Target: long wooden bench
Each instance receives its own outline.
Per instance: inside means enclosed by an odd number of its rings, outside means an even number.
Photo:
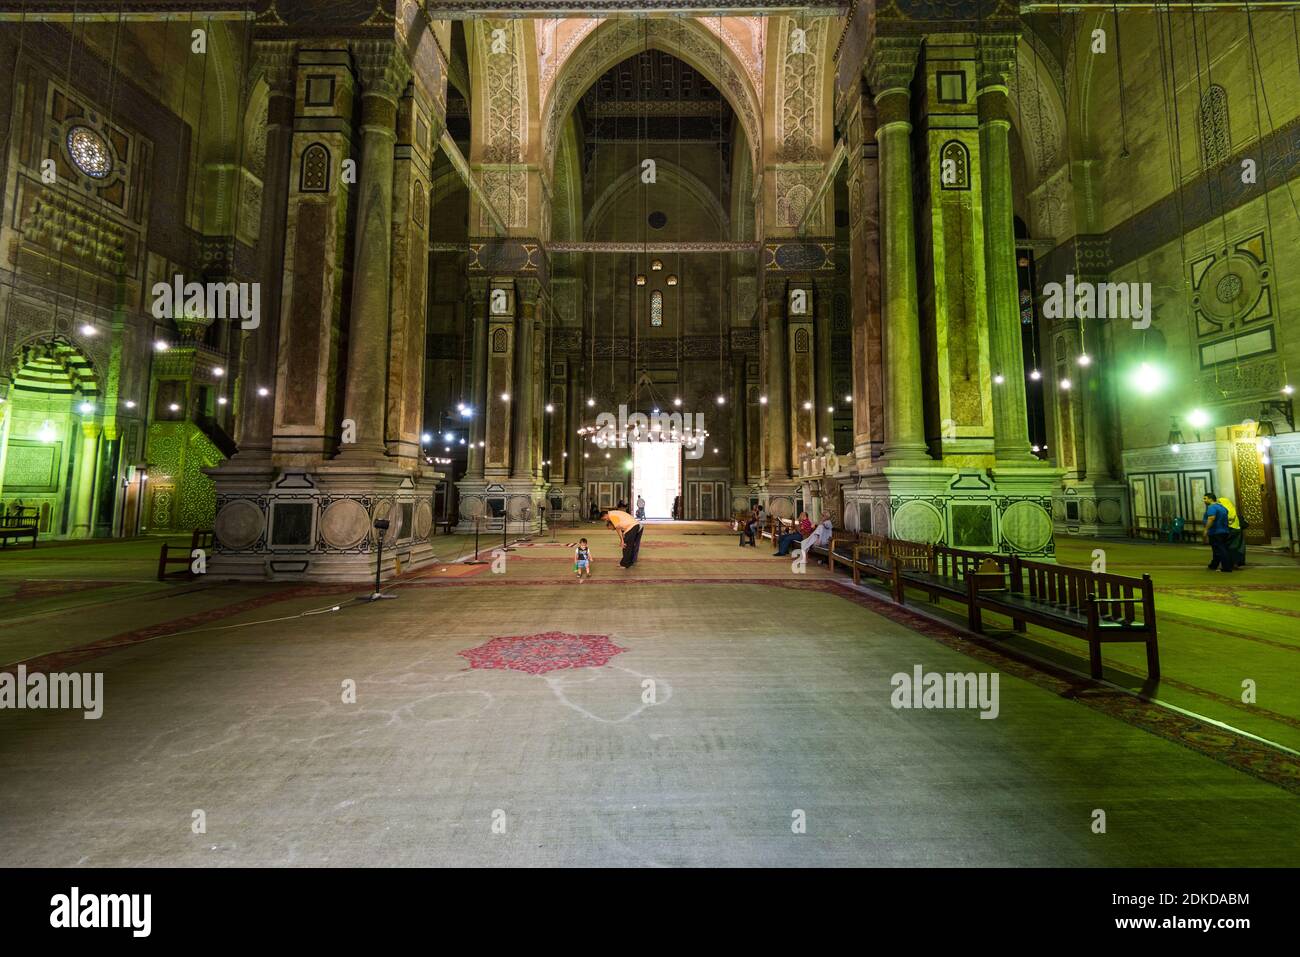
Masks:
[[[0,548],[7,547],[8,542],[12,539],[31,538],[32,548],[36,547],[39,523],[39,511],[33,508],[21,506],[9,514],[0,516]]]
[[[864,537],[862,533],[854,532],[832,526],[831,540],[827,546],[811,545],[808,550],[810,554],[826,557],[828,570],[834,572],[837,561],[852,569],[855,560],[854,553],[855,546],[862,542]]]
[[[869,534],[861,534],[858,541],[852,548],[850,566],[855,584],[860,584],[862,573],[886,582],[893,582],[892,547],[895,542],[884,536]]]
[[[157,576],[157,581],[165,581],[171,579],[192,579],[194,576],[191,570],[194,550],[199,549],[210,553],[213,547],[214,536],[212,530],[193,530],[190,544],[183,554],[169,554],[169,549],[174,548],[165,542],[161,545]],[[168,565],[183,565],[182,570],[168,571]]]
[[[1012,617],[1014,630],[1024,632],[1027,622],[1088,641],[1091,677],[1102,678],[1101,642],[1140,642],[1145,644],[1149,679],[1160,676],[1153,585],[1148,574],[1139,579],[1011,557],[1009,568],[980,569],[980,573],[967,576],[970,629],[982,633],[981,611],[988,610]]]
[[[1012,560],[1009,556],[937,545],[895,541],[895,551],[909,559],[896,563],[895,600],[902,604],[906,603],[906,587],[911,586],[925,590],[933,603],[944,597],[966,604],[968,596],[967,576],[977,571],[983,563],[991,561],[999,568],[1008,569]]]

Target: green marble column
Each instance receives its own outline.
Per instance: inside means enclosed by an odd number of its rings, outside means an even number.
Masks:
[[[388,349],[394,162],[398,100],[410,75],[405,59],[389,41],[366,41],[355,45],[354,55],[362,83],[362,135],[356,228],[344,417],[356,424],[356,443],[343,445],[340,454],[349,457],[382,458],[386,451],[384,439]]]
[[[481,480],[484,476],[485,449],[479,446],[479,442],[486,442],[487,361],[488,317],[486,308],[488,289],[486,280],[477,279],[470,282],[471,301],[468,307],[472,331],[471,380],[468,402],[472,410],[471,426],[469,432],[470,446],[468,454],[466,478]]]
[[[87,538],[92,536],[93,502],[98,464],[99,439],[103,427],[96,420],[81,423],[82,443],[78,457],[70,534],[75,538]]]
[[[996,458],[1000,461],[1031,461],[1029,442],[1016,258],[1007,76],[1014,64],[1016,36],[999,36],[981,38],[978,107],[982,168],[986,279],[988,289],[990,362],[994,374],[1003,376],[1002,385],[993,385],[993,403]]]
[[[886,382],[886,431],[883,456],[892,463],[928,462],[922,391],[922,359],[918,306],[913,202],[910,103],[910,84],[916,61],[917,47],[914,41],[897,40],[886,46],[881,40],[871,54],[869,73],[878,118],[876,135],[879,151],[881,210],[881,269],[883,281],[884,367]]]

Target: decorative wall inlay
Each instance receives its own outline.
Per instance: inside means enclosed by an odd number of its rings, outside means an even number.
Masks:
[[[1273,313],[1272,276],[1263,232],[1258,232],[1189,262],[1188,269],[1192,290],[1192,305],[1197,323],[1197,334],[1202,337],[1213,337],[1256,321],[1271,317]]]
[[[308,146],[303,152],[300,163],[300,176],[299,191],[327,193],[330,189],[331,174],[330,165],[330,152],[324,144],[316,143]]]
[[[1199,113],[1199,128],[1203,162],[1206,169],[1226,161],[1231,151],[1231,144],[1226,90],[1218,84],[1210,84],[1201,97]]]

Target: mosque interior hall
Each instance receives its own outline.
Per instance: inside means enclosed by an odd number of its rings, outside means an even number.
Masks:
[[[501,0],[0,0],[0,541],[0,867],[1295,867],[1300,825],[1300,435],[1300,9],[1294,2],[1041,2],[1037,0]]]

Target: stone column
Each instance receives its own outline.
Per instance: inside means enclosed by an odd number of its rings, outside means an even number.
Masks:
[[[745,455],[745,431],[749,405],[745,380],[745,370],[746,362],[742,358],[732,363],[733,379],[731,393],[732,397],[730,413],[731,443],[731,482],[733,486],[745,485],[746,480]]]
[[[287,214],[293,146],[295,44],[287,41],[255,41],[254,48],[255,63],[268,87],[265,165],[257,251],[257,275],[260,286],[261,315],[258,327],[244,333],[244,360],[240,376],[238,399],[238,450],[233,459],[240,462],[270,459],[275,415],[278,353]],[[264,397],[258,389],[269,390]]]
[[[392,205],[398,100],[410,78],[410,67],[391,41],[365,41],[354,44],[353,53],[362,84],[361,127],[362,139],[359,175],[344,417],[355,423],[356,442],[342,446],[340,457],[380,459],[386,452],[384,440],[389,328],[389,288],[392,242]]]
[[[72,515],[71,538],[90,538],[93,532],[92,520],[98,463],[98,449],[102,426],[98,421],[86,421],[81,424],[82,442],[76,470],[76,484]]]
[[[764,358],[767,402],[764,408],[766,445],[766,471],[768,480],[783,481],[791,478],[789,426],[789,413],[786,376],[785,283],[778,280],[768,280],[766,294],[763,340],[766,351]]]
[[[832,340],[834,328],[834,311],[833,284],[829,282],[817,282],[814,291],[815,317],[815,367],[816,435],[813,440],[815,444],[821,446],[823,437],[833,442],[833,413],[829,410],[837,404],[833,389],[832,372]]]
[[[485,423],[488,322],[486,308],[488,291],[486,280],[471,280],[471,300],[467,308],[470,323],[471,347],[471,379],[468,402],[472,410],[472,415],[469,436],[470,447],[467,462],[466,478],[481,480],[484,476],[485,449],[480,447],[478,443],[486,439]]]
[[[884,438],[884,412],[881,295],[879,246],[879,187],[878,146],[875,140],[875,112],[864,82],[852,91],[848,115],[844,123],[849,147],[847,178],[849,192],[853,419],[854,455],[861,465],[870,465],[880,453]]]
[[[879,148],[882,208],[882,248],[884,343],[886,383],[886,433],[883,457],[893,462],[928,462],[922,391],[922,358],[918,307],[913,204],[910,105],[910,84],[915,67],[918,41],[880,39],[871,53],[870,82],[877,111],[876,137]]]
[[[1016,258],[1007,77],[1015,62],[1016,35],[983,36],[980,41],[978,110],[983,174],[983,211],[990,334],[990,361],[994,374],[1003,376],[1002,385],[993,385],[993,403],[996,459],[1000,461],[1032,461],[1029,442]]]
[[[537,300],[521,300],[516,326],[515,373],[511,403],[514,423],[511,462],[511,477],[517,479],[531,479],[535,477],[533,467],[535,409],[534,411],[535,381],[534,327],[537,313]]]

